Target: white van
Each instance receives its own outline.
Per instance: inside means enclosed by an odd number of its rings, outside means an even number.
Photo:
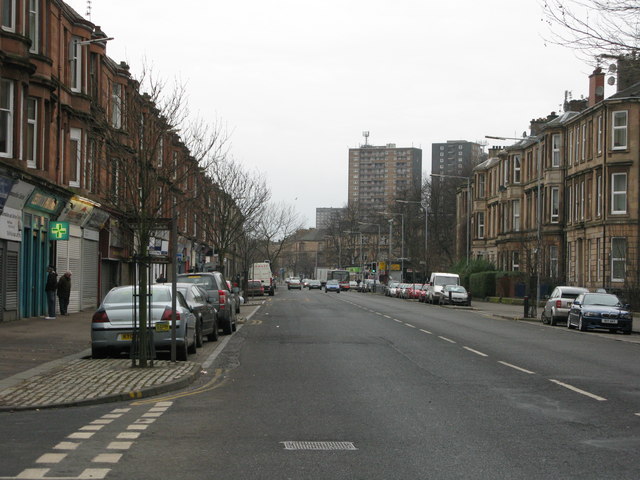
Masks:
[[[427,286],[426,295],[426,301],[433,304],[433,303],[440,304],[442,303],[442,288],[446,285],[460,285],[460,278],[458,274],[452,273],[445,273],[437,272],[431,274],[429,282]]]
[[[250,267],[248,280],[258,280],[261,282],[264,289],[264,293],[273,296],[275,292],[275,282],[271,270],[270,263],[266,262],[258,262],[260,263],[255,263]]]

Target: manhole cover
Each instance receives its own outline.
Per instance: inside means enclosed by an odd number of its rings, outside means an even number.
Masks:
[[[281,442],[286,450],[357,450],[357,449],[352,442],[328,441],[287,441]]]

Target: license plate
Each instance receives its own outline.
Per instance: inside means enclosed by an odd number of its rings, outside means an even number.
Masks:
[[[155,325],[155,330],[158,332],[165,332],[170,330],[170,323],[168,322],[157,322]]]
[[[133,333],[120,333],[122,334],[118,334],[118,341],[132,341],[133,337]]]
[[[618,322],[618,320],[616,319],[611,319],[603,318],[602,321],[603,324],[617,324]]]

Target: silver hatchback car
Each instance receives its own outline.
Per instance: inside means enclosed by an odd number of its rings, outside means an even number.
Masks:
[[[105,297],[102,303],[93,316],[91,327],[91,345],[93,358],[99,358],[104,357],[113,352],[121,352],[130,350],[134,332],[134,300],[139,288],[132,286],[114,287]],[[170,284],[156,284],[150,286],[150,309],[151,313],[149,333],[153,336],[154,345],[156,350],[171,350],[171,333],[172,299]],[[196,347],[196,318],[188,306],[182,294],[177,291],[176,302],[176,339],[178,359],[186,361],[189,353],[195,353]]]
[[[541,316],[541,321],[545,324],[556,325],[557,321],[566,321],[573,302],[581,293],[588,293],[588,289],[582,287],[566,286],[557,286],[546,301]]]

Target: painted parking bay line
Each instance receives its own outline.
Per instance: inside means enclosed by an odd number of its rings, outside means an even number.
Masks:
[[[607,399],[605,398],[578,388],[569,384],[553,379],[548,379],[552,382],[558,385],[580,394],[588,397],[598,401],[607,401]]]

